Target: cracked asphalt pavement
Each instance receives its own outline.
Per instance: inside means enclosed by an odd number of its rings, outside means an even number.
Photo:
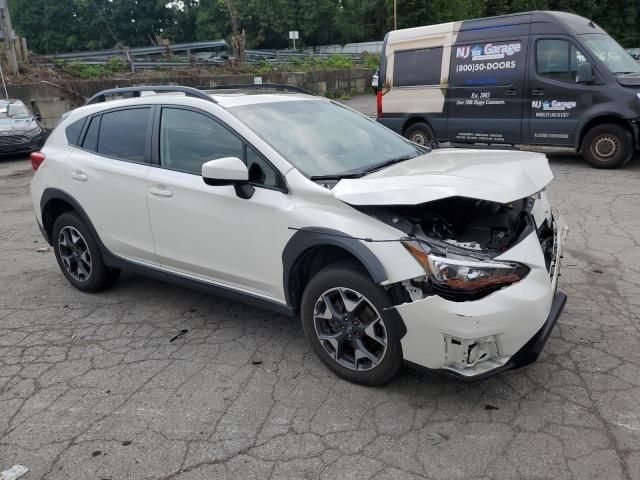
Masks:
[[[640,188],[640,161],[616,171],[595,171],[574,156],[559,156],[550,161],[556,177],[549,194],[571,228],[559,287],[569,294],[568,304],[538,363],[473,385],[407,370],[397,380],[382,388],[364,388],[336,378],[317,360],[306,341],[297,320],[127,273],[114,288],[95,296],[78,292],[65,281],[51,252],[38,231],[28,194],[31,167],[25,158],[0,159],[0,471],[18,463],[31,468],[23,479],[193,479],[218,478],[535,479],[640,479]]]

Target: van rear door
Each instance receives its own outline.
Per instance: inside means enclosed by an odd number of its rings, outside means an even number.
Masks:
[[[473,42],[467,41],[461,31],[456,44],[452,46],[449,79],[449,87],[446,100],[448,123],[448,135],[451,142],[474,143],[496,143],[517,144],[522,142],[522,126],[523,102],[525,95],[525,75],[528,41],[528,35]],[[492,29],[487,29],[484,38],[488,39]],[[528,29],[528,25],[521,25],[522,30]]]

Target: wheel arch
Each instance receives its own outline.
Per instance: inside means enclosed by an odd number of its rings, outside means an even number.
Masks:
[[[385,269],[380,261],[361,241],[342,232],[336,230],[320,227],[309,227],[297,231],[291,238],[285,247],[282,254],[283,268],[283,287],[287,304],[297,311],[306,285],[315,273],[327,265],[341,261],[354,261],[361,265],[374,283],[378,284],[388,279]]]
[[[432,132],[435,132],[434,128],[428,120],[423,116],[415,115],[408,118],[404,123],[402,129],[402,135],[404,136],[409,127],[417,123],[425,123],[431,128]]]
[[[608,123],[612,123],[621,126],[630,132],[634,138],[637,147],[639,141],[637,132],[633,127],[630,121],[625,119],[614,113],[603,113],[584,121],[578,130],[579,132],[576,138],[576,142],[575,146],[577,151],[581,153],[582,147],[582,143],[587,133],[596,126]]]
[[[42,218],[43,225],[42,226],[50,245],[53,244],[52,232],[55,221],[61,214],[71,211],[77,213],[90,231],[97,243],[106,261],[110,254],[102,242],[90,219],[77,200],[67,193],[59,189],[53,188],[46,188],[43,193],[40,201]]]

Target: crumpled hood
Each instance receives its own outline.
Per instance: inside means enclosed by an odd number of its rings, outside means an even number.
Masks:
[[[357,179],[344,179],[338,182],[332,190],[333,195],[338,199],[352,205],[414,205],[454,196],[461,196],[502,203],[507,203],[533,195],[548,185],[554,177],[544,154],[507,150],[438,149],[428,154],[405,161]]]

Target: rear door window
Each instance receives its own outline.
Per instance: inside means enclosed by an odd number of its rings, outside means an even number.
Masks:
[[[94,116],[91,120],[87,129],[83,142],[82,147],[87,150],[94,152],[97,152],[97,148],[99,132],[100,124],[100,116]]]
[[[79,145],[80,136],[85,122],[87,118],[83,118],[68,126],[65,130],[66,137],[70,145]]]
[[[119,159],[137,162],[144,162],[147,143],[147,134],[150,108],[136,108],[107,112],[102,115],[97,146],[97,152],[102,155]]]
[[[439,85],[441,80],[441,69],[443,53],[443,47],[398,51],[394,55],[394,76],[393,80],[394,86],[410,86]]]

